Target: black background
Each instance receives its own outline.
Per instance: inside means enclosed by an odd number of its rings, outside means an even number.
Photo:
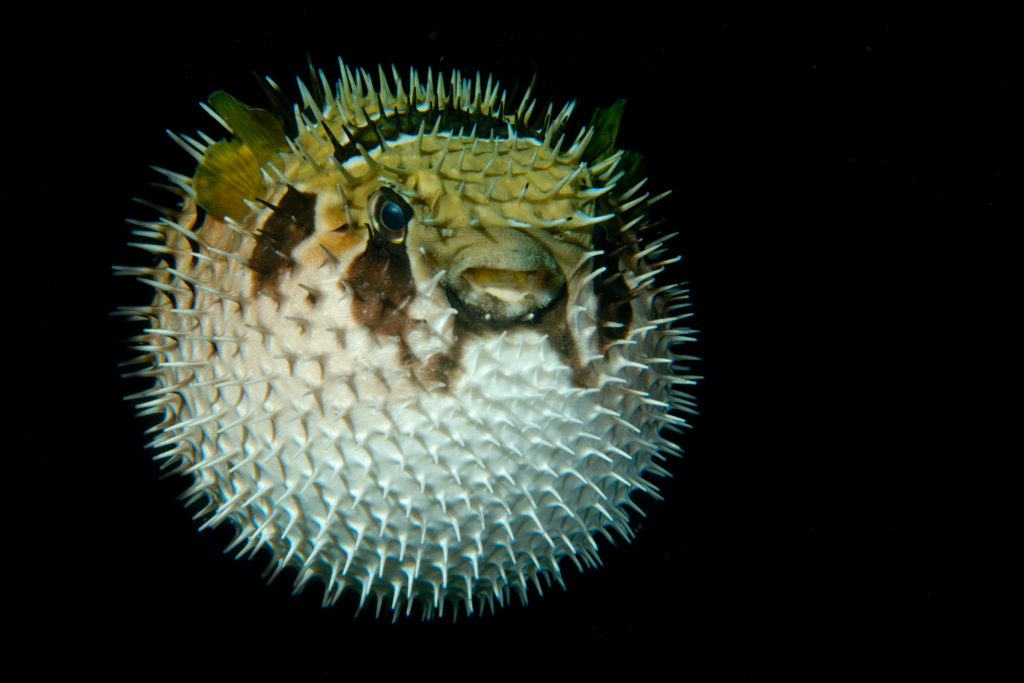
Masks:
[[[382,7],[373,19],[350,6],[333,11],[280,6],[269,12],[177,11],[149,17],[97,13],[35,18],[33,48],[9,54],[9,146],[5,206],[16,209],[20,227],[7,233],[19,256],[7,285],[10,340],[29,353],[9,356],[18,407],[13,424],[29,437],[11,449],[31,470],[18,486],[8,567],[24,578],[12,590],[30,606],[18,621],[36,666],[145,673],[194,667],[344,677],[360,672],[466,677],[623,664],[643,675],[662,666],[688,680],[761,680],[770,671],[829,680],[856,669],[899,674],[954,656],[941,645],[956,583],[944,574],[947,538],[958,534],[957,495],[946,495],[951,468],[930,439],[956,418],[956,408],[934,399],[943,389],[935,352],[947,349],[966,255],[933,278],[948,228],[969,243],[954,212],[965,211],[975,235],[998,240],[1005,184],[1009,88],[996,19],[953,28],[881,17],[786,16],[731,18],[656,15],[520,18],[417,16]],[[601,570],[565,573],[568,591],[554,588],[493,614],[432,622],[375,620],[372,608],[355,618],[352,599],[324,611],[316,586],[292,598],[287,574],[268,589],[260,577],[267,558],[245,563],[220,554],[232,536],[229,528],[200,533],[175,498],[185,483],[159,479],[132,409],[120,396],[143,387],[119,380],[116,364],[130,355],[121,341],[134,331],[106,314],[118,305],[146,302],[145,289],[111,276],[110,265],[138,263],[123,219],[153,216],[130,197],[160,198],[151,164],[190,174],[194,164],[162,131],[220,133],[196,103],[218,88],[258,106],[263,100],[253,73],[270,75],[291,95],[308,55],[334,80],[339,53],[350,64],[374,69],[377,63],[492,72],[508,86],[537,72],[541,100],[579,100],[577,123],[620,96],[628,101],[619,143],[647,156],[651,188],[675,191],[655,209],[670,224],[683,259],[672,276],[691,283],[701,406],[660,502],[648,501],[633,544],[603,545]],[[950,157],[966,154],[971,163],[955,197],[946,192]]]

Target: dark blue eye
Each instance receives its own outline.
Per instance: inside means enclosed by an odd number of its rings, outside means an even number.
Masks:
[[[387,200],[382,203],[380,214],[380,221],[383,226],[392,231],[400,231],[405,229],[406,225],[406,221],[404,213],[401,207],[397,203]]]
[[[371,227],[376,233],[392,243],[399,244],[405,240],[408,223],[414,214],[412,210],[404,200],[395,192],[388,188],[382,188],[371,197],[370,208]]]

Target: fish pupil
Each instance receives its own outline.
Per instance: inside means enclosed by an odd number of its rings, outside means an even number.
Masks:
[[[387,201],[382,205],[380,218],[382,225],[389,230],[396,232],[400,232],[405,229],[405,215],[401,207],[396,203],[392,201]]]

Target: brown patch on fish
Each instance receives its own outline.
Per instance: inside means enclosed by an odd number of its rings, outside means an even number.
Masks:
[[[456,336],[456,341],[450,353],[435,355],[428,360],[423,373],[426,379],[432,382],[442,384],[447,390],[460,367],[463,347]]]
[[[253,295],[275,289],[283,273],[291,268],[293,262],[290,255],[293,248],[313,232],[315,223],[316,194],[304,193],[289,187],[277,206],[265,202],[273,211],[257,235],[257,242],[249,258],[247,266],[253,271]]]
[[[366,327],[378,338],[394,338],[399,346],[398,363],[403,366],[414,365],[418,360],[412,352],[406,337],[412,326],[420,322],[410,318],[405,311],[417,293],[408,257],[404,246],[371,236],[367,242],[365,251],[353,261],[341,285],[352,294],[352,316],[360,324]]]
[[[409,322],[405,309],[415,297],[416,289],[405,247],[372,237],[367,242],[365,251],[352,262],[344,281],[353,296],[352,313],[357,322],[367,327],[379,336],[387,337],[402,336],[408,330]]]

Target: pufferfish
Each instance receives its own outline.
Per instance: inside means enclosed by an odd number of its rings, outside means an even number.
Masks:
[[[142,413],[159,415],[152,444],[166,468],[191,478],[183,499],[204,504],[197,515],[205,529],[229,521],[237,532],[229,550],[243,557],[269,550],[271,580],[286,568],[294,569],[296,593],[317,578],[327,607],[348,591],[399,614],[418,604],[423,618],[506,605],[514,591],[525,604],[529,588],[559,582],[565,558],[581,569],[599,564],[597,537],[632,539],[629,510],[640,513],[634,494],[659,495],[649,477],[667,475],[660,462],[681,449],[666,433],[681,431],[694,407],[680,345],[693,339],[693,330],[679,326],[689,301],[680,283],[657,283],[657,276],[678,259],[646,216],[650,203],[639,155],[614,146],[624,101],[600,110],[572,136],[567,126],[574,104],[537,113],[531,85],[516,106],[493,78],[390,73],[378,66],[378,80],[339,61],[340,77],[332,88],[321,70],[298,82],[300,100],[292,105],[269,77],[263,84],[272,109],[255,109],[218,90],[203,107],[231,134],[225,139],[170,135],[199,162],[191,178],[167,171],[181,202],[152,222],[133,221],[154,264],[120,269],[155,289],[152,304],[119,309],[146,326],[134,340],[139,368],[130,374],[153,379],[153,388],[133,397]]]

